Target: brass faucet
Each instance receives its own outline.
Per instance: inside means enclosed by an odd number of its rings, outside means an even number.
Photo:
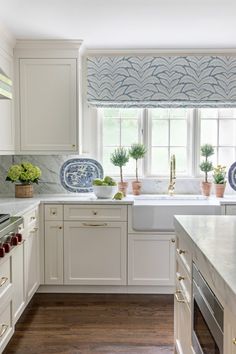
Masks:
[[[176,179],[176,162],[175,155],[172,155],[170,161],[170,177],[168,191],[169,195],[172,196],[174,195]]]

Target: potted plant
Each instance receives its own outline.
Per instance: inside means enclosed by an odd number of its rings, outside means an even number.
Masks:
[[[216,197],[221,198],[223,198],[226,185],[226,178],[225,180],[226,172],[226,166],[218,165],[213,169],[213,178],[215,187],[215,191]]]
[[[109,199],[113,197],[117,190],[117,184],[111,177],[107,176],[103,179],[94,179],[93,182],[93,187],[94,193],[98,199]]]
[[[200,164],[200,170],[204,172],[205,176],[205,180],[201,183],[202,194],[206,196],[209,196],[211,192],[211,189],[212,183],[208,181],[208,173],[213,170],[213,166],[212,162],[207,159],[214,154],[214,150],[213,146],[209,144],[204,144],[206,145],[201,146],[201,156],[204,157],[204,161]]]
[[[41,175],[41,170],[36,166],[28,162],[22,162],[24,163],[12,165],[9,169],[7,174],[6,181],[11,181],[12,183],[16,183],[15,186],[15,197],[18,198],[28,198],[33,197],[33,188],[32,184],[35,183],[39,184],[38,183],[39,179]]]
[[[134,159],[136,164],[136,180],[132,182],[132,186],[133,194],[135,195],[139,195],[141,190],[141,182],[139,181],[138,174],[138,160],[144,157],[147,151],[145,145],[138,143],[134,143],[136,144],[132,144],[130,150],[129,148],[129,153],[130,157]]]
[[[115,150],[111,155],[111,161],[114,166],[118,166],[120,169],[120,182],[118,183],[118,187],[119,191],[123,193],[124,197],[127,194],[128,182],[124,182],[123,177],[123,173],[122,169],[126,164],[129,160],[129,154],[127,150],[125,148],[121,147],[116,149]]]

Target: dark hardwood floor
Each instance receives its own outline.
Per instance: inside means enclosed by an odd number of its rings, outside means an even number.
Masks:
[[[15,333],[3,354],[88,354],[92,353],[103,354],[113,353],[134,354],[173,354],[173,295],[136,295],[72,294],[36,294],[16,325]]]

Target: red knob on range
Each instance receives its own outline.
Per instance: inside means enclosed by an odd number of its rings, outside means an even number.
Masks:
[[[12,236],[11,240],[11,244],[14,246],[18,245],[18,237],[15,235],[16,236]]]
[[[4,257],[5,255],[5,248],[4,247],[0,247],[0,257]]]
[[[5,248],[5,253],[9,253],[11,249],[11,247],[10,243],[4,243],[3,246],[4,250]]]
[[[19,243],[22,242],[23,237],[21,233],[16,233],[16,235],[15,235],[17,238]]]

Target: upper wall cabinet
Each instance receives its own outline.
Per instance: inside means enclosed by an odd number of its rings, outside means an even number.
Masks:
[[[39,154],[42,153],[68,153],[79,152],[79,63],[79,48],[82,42],[60,41],[18,41],[15,52],[16,64],[16,71],[18,84],[16,106],[17,132],[16,130],[17,142],[17,153],[23,153]]]
[[[14,137],[14,123],[13,100],[4,99],[0,99],[0,127],[1,125],[0,134],[0,155],[14,153],[15,146]],[[5,41],[4,36],[1,36],[0,41],[0,69],[4,71],[4,73],[12,79],[13,77],[13,47],[14,43],[8,43],[7,38]]]

